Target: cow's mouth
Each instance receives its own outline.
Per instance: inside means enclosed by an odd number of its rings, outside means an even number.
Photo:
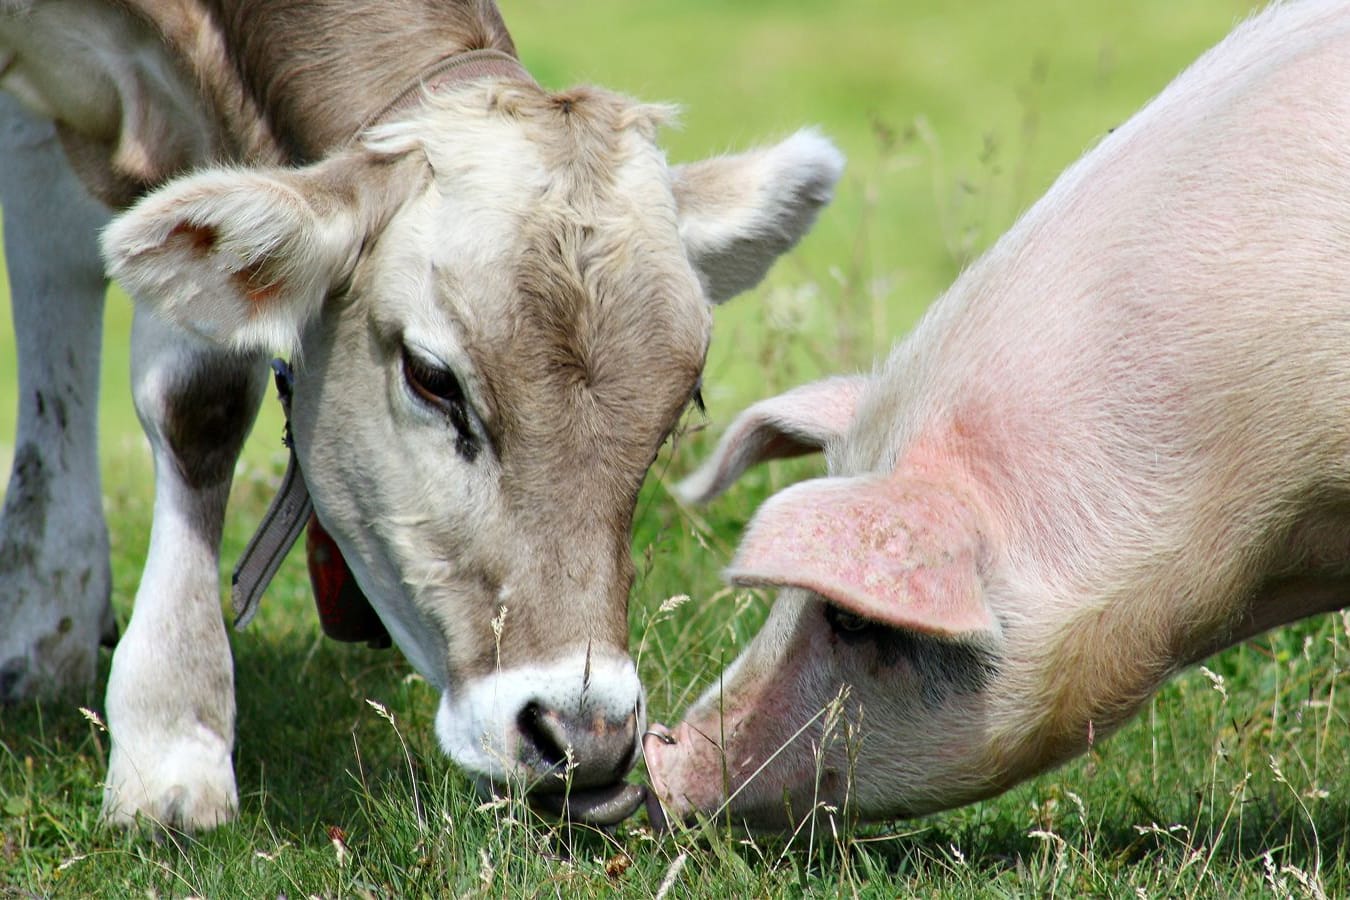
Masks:
[[[531,804],[538,810],[565,820],[596,826],[610,826],[615,825],[634,814],[646,798],[647,792],[644,787],[626,782],[620,782],[607,786],[572,790],[564,793],[530,793]]]

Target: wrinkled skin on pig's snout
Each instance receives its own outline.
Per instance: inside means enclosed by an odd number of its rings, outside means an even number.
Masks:
[[[813,813],[868,819],[917,815],[948,805],[953,795],[971,799],[989,794],[993,787],[969,775],[982,747],[967,736],[979,731],[985,689],[998,670],[998,656],[990,647],[924,636],[871,623],[827,603],[807,590],[787,589],[780,593],[765,625],[736,664],[696,702],[673,732],[655,725],[644,739],[644,754],[655,795],[663,810],[651,805],[657,819],[682,820],[728,810],[733,821],[754,829],[790,829]],[[896,796],[896,784],[919,786],[909,796]]]

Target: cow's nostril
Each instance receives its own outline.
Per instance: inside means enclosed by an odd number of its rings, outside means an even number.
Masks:
[[[540,774],[554,772],[565,775],[568,783],[574,787],[589,787],[614,784],[623,778],[635,762],[637,751],[637,718],[634,712],[618,722],[599,714],[568,716],[532,700],[521,709],[516,718],[520,739],[519,760]]]
[[[632,768],[636,760],[636,756],[639,746],[639,742],[635,740],[627,740],[627,749],[620,759],[613,772],[613,776],[615,780],[622,779]],[[636,720],[632,719],[634,733],[636,729]]]
[[[565,740],[566,736],[560,733],[541,705],[535,702],[530,702],[523,707],[517,717],[517,726],[526,745],[527,754],[537,756],[539,768],[544,770],[557,768],[565,764],[567,756]]]

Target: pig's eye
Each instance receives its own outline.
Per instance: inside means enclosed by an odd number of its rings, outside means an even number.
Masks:
[[[885,628],[879,623],[832,605],[827,604],[825,608],[825,616],[827,623],[834,632],[845,640],[861,638],[872,634],[875,630]]]

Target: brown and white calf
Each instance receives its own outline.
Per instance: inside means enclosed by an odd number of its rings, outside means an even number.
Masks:
[[[1130,719],[1165,678],[1215,651],[1278,625],[1350,603],[1350,66],[1350,3],[1309,0],[1277,5],[1242,26],[1082,159],[953,287],[872,375],[811,384],[747,410],[684,489],[694,499],[715,495],[758,459],[824,449],[830,475],[794,485],[768,500],[753,519],[728,573],[733,582],[782,587],[764,628],[676,729],[646,740],[647,765],[671,816],[730,808],[730,817],[762,827],[785,827],[825,805],[868,819],[922,814],[989,796],[1080,752]]]
[[[513,779],[557,790],[566,755],[573,785],[601,818],[614,816],[644,721],[644,696],[626,649],[630,522],[646,469],[696,390],[711,328],[709,306],[755,284],[828,199],[842,162],[825,139],[805,131],[768,150],[670,168],[653,140],[666,110],[589,88],[543,91],[514,60],[514,48],[495,8],[488,0],[0,0],[0,181],[22,386],[14,463],[0,529],[0,701],[86,684],[93,678],[99,637],[110,632],[108,540],[100,503],[95,417],[102,298],[106,286],[98,236],[109,209],[129,207],[101,236],[107,267],[137,299],[132,358],[135,405],[153,450],[157,489],[149,551],[134,608],[113,658],[106,708],[112,745],[103,814],[116,823],[140,814],[176,826],[205,827],[229,819],[236,809],[232,664],[218,602],[218,546],[232,469],[267,382],[267,356],[291,352],[297,362],[292,416],[295,449],[319,516],[403,653],[441,693],[436,729],[444,750],[469,773],[490,784]]]

